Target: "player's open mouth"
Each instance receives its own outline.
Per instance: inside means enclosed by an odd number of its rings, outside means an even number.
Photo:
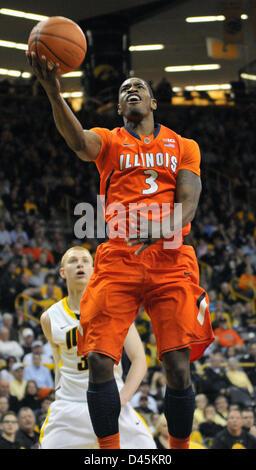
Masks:
[[[85,272],[83,271],[79,271],[75,274],[78,276],[84,276],[85,274]]]
[[[127,102],[130,103],[136,103],[141,101],[141,97],[140,99],[139,95],[133,94],[131,95],[129,95],[127,99]]]

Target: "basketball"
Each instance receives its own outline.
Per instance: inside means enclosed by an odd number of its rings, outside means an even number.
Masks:
[[[39,61],[43,54],[49,62],[59,63],[58,75],[60,75],[76,70],[82,63],[85,57],[87,49],[87,44],[85,36],[81,28],[73,21],[64,17],[56,16],[40,22],[32,29],[28,41],[28,49],[30,53],[35,52]]]

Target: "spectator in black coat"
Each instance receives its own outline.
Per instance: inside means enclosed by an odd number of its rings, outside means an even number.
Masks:
[[[215,422],[216,412],[214,405],[210,404],[209,404],[205,406],[204,413],[205,421],[199,424],[199,430],[202,435],[207,446],[210,447],[212,446],[212,441],[215,435],[223,429],[223,427]]]
[[[210,365],[205,368],[199,382],[198,383],[199,393],[203,393],[206,394],[211,404],[219,394],[226,394],[231,384],[229,380],[226,375],[225,368],[220,364],[225,361],[223,357],[220,353],[216,353],[211,355],[211,360]]]
[[[215,436],[214,441],[213,439],[212,449],[256,449],[256,438],[246,431],[243,427],[243,422],[240,410],[231,410],[228,415],[228,419],[227,426]]]
[[[19,428],[16,434],[16,438],[20,444],[23,448],[28,449],[37,448],[39,440],[39,433],[35,429],[36,421],[34,413],[29,407],[24,407],[19,410],[18,417]]]

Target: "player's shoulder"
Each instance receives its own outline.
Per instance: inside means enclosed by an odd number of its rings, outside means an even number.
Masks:
[[[172,129],[162,124],[161,125],[161,131],[162,135],[163,133],[167,135],[170,134],[172,134],[174,137],[179,138],[181,137],[181,135]]]
[[[161,133],[160,135],[162,139],[165,143],[165,145],[175,146],[176,143],[181,148],[182,148],[187,144],[185,143],[193,140],[189,139],[183,136],[174,130],[162,124],[161,125]]]
[[[107,136],[111,137],[112,136],[117,136],[121,134],[122,130],[122,128],[120,127],[116,127],[112,129],[101,127],[94,127],[89,129],[91,130],[89,131],[99,134],[99,135],[104,134]]]
[[[55,303],[47,309],[45,313],[48,313],[48,316],[50,316],[56,313],[57,311],[58,313],[60,309],[63,309],[63,300],[65,299],[61,299],[61,300]]]
[[[174,137],[175,138],[180,141],[180,140],[184,143],[191,143],[191,145],[198,145],[197,141],[194,138],[186,137],[181,134],[180,134],[172,129],[167,127],[162,124],[161,123],[162,133],[168,134],[169,133],[173,135]]]

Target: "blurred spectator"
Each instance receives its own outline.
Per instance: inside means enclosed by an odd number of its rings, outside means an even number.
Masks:
[[[29,239],[27,233],[24,231],[21,223],[17,223],[15,226],[15,228],[10,232],[11,240],[12,243],[17,243],[20,236],[21,237],[22,237],[25,245],[28,245],[29,241]]]
[[[0,396],[0,429],[2,429],[1,424],[3,416],[9,409],[9,402],[7,397],[5,396]]]
[[[231,403],[235,403],[241,406],[251,406],[255,396],[254,388],[245,372],[238,367],[238,361],[236,357],[231,357],[228,361],[228,368],[226,374],[231,383],[234,387],[230,387],[229,395]]]
[[[154,333],[152,332],[149,337],[149,341],[146,344],[145,348],[145,352],[147,360],[147,365],[149,369],[151,368],[160,367],[161,365],[161,363],[158,358],[158,354],[157,350],[156,339]]]
[[[156,400],[158,410],[161,414],[163,411],[163,406],[166,389],[166,378],[163,372],[159,371],[155,371],[151,379],[149,392],[152,397]]]
[[[31,269],[29,267],[30,262],[28,256],[24,255],[23,254],[21,260],[20,258],[19,266],[17,270],[17,271],[20,276],[23,274],[25,274],[31,277],[32,273]]]
[[[41,236],[36,236],[35,239],[35,245],[31,250],[32,253],[35,260],[38,260],[41,253],[43,252],[47,255],[47,259],[49,263],[53,264],[54,262],[54,258],[52,253],[46,248],[44,240]]]
[[[23,358],[23,363],[27,366],[32,365],[33,363],[33,355],[35,354],[39,354],[41,358],[42,364],[48,364],[53,362],[53,358],[46,353],[43,353],[43,342],[40,340],[36,340],[34,341],[33,341],[31,346],[32,350],[30,353],[26,354]]]
[[[17,412],[19,408],[19,401],[17,397],[10,394],[10,386],[8,381],[4,379],[0,379],[0,397],[6,397],[8,401],[9,405],[9,409],[13,411]]]
[[[253,364],[249,367],[244,367],[244,370],[247,374],[250,380],[254,387],[256,386],[256,342],[253,342],[249,344],[248,352],[241,357],[240,362],[242,363],[246,363]]]
[[[23,399],[21,401],[20,406],[23,407],[28,407],[32,409],[34,411],[40,409],[40,402],[38,398],[39,387],[38,386],[36,381],[34,380],[28,380],[26,385],[25,392]]]
[[[13,257],[13,253],[10,245],[9,244],[5,244],[2,249],[1,254],[1,258],[4,262],[4,264],[8,265],[8,264],[11,260]]]
[[[1,246],[7,245],[5,244],[11,245],[12,242],[10,232],[6,229],[6,225],[4,221],[0,219],[0,246],[3,245]]]
[[[30,328],[24,328],[21,334],[22,338],[21,343],[24,353],[23,361],[24,361],[24,357],[27,357],[28,354],[32,352],[32,346],[34,339],[34,333],[32,329]]]
[[[17,360],[15,356],[8,356],[8,358],[6,360],[6,365],[1,371],[0,375],[1,379],[6,380],[9,382],[14,378],[12,370],[13,365],[17,362]]]
[[[215,400],[214,405],[215,403],[216,414],[215,421],[216,423],[221,425],[224,426],[227,424],[228,413],[229,409],[229,404],[227,398],[223,395],[218,395]]]
[[[194,414],[194,421],[198,424],[199,424],[205,421],[205,416],[204,412],[205,408],[208,403],[208,400],[206,395],[204,394],[197,394],[195,397],[195,402],[196,406]]]
[[[206,395],[211,403],[215,400],[218,395],[227,393],[228,389],[231,385],[229,380],[226,375],[225,368],[222,364],[223,364],[224,360],[223,356],[219,353],[213,353],[210,358],[210,365],[205,367],[200,377],[200,381],[198,385],[200,392]]]
[[[209,309],[210,313],[213,312],[215,312],[216,308],[217,297],[217,293],[216,290],[212,289],[208,291],[209,301]]]
[[[243,339],[240,336],[233,328],[229,328],[228,325],[227,321],[225,317],[223,317],[219,319],[219,327],[217,327],[214,331],[214,333],[218,341],[218,345],[222,348],[226,348],[232,346],[238,351],[242,350],[244,343]]]
[[[24,290],[23,294],[30,296],[40,299],[40,305],[45,308],[49,308],[53,303],[57,302],[63,298],[63,292],[61,288],[56,284],[56,276],[50,273],[45,276],[45,282],[41,288],[29,288]]]
[[[13,365],[12,370],[14,377],[12,381],[10,381],[10,391],[11,395],[16,396],[19,401],[24,397],[26,387],[27,383],[24,379],[24,366],[22,363],[18,362]]]
[[[232,328],[232,324],[231,319],[228,313],[224,312],[223,311],[221,307],[217,306],[216,305],[216,309],[211,314],[212,327],[214,331],[218,328],[221,327],[221,323],[224,317],[226,319],[228,327],[231,328]]]
[[[256,329],[256,316],[254,312],[253,311],[253,303],[251,302],[244,302],[244,304],[239,304],[240,306],[240,316],[238,320],[238,322],[243,332],[253,333],[252,337],[254,336]]]
[[[33,353],[32,360],[32,365],[28,365],[25,367],[24,374],[24,378],[26,381],[30,380],[34,380],[37,384],[38,388],[53,388],[53,380],[50,371],[47,367],[43,366],[41,362],[41,358],[40,354],[36,353]]]
[[[8,411],[3,415],[2,420],[2,432],[0,436],[0,449],[20,449],[21,447],[20,443],[17,439],[16,437],[16,433],[18,429],[18,420],[15,412],[9,411]]]
[[[148,381],[149,380],[143,380],[139,387],[138,391],[134,394],[130,401],[133,407],[136,408],[139,406],[139,401],[141,396],[145,396],[145,394],[148,398],[148,405],[152,412],[157,413],[158,413],[157,403],[155,399],[150,393],[150,385]]]
[[[31,324],[29,319],[25,319],[24,310],[23,306],[19,306],[19,304],[15,309],[15,315],[14,322],[19,334],[26,328],[32,329],[31,328]],[[23,348],[23,342],[21,339],[20,343]]]
[[[15,341],[17,342],[19,340],[18,333],[17,329],[13,327],[14,320],[14,315],[7,312],[2,315],[2,327],[6,327],[9,331],[9,337],[11,341]]]
[[[14,302],[16,297],[19,292],[19,277],[16,272],[17,267],[17,263],[11,259],[7,267],[6,271],[3,275],[0,281],[0,289],[1,309],[5,311],[9,311],[10,312],[14,310]]]
[[[202,435],[200,431],[199,430],[199,425],[197,421],[193,420],[192,428],[192,432],[190,436],[190,440],[201,445],[203,445],[204,440]]]
[[[164,414],[162,413],[159,417],[157,422],[156,423],[155,428],[154,439],[158,450],[159,449],[170,449],[169,439],[167,423],[166,419]]]
[[[236,349],[232,346],[231,346],[227,348],[225,352],[225,359],[226,357],[228,361],[231,358],[236,357]]]
[[[40,408],[36,410],[35,409],[36,421],[37,425],[40,430],[47,416],[48,411],[52,402],[51,394],[49,393],[49,389],[45,388],[47,389],[42,389],[39,393],[40,401],[39,399]]]
[[[150,418],[153,412],[153,411],[150,407],[148,397],[147,395],[141,395],[139,399],[139,403],[137,407],[135,407],[135,409],[142,417],[146,422],[149,427],[150,424]]]
[[[63,239],[57,239],[55,245],[54,249],[52,252],[54,259],[55,266],[56,264],[57,266],[60,262],[64,252],[66,251],[66,247]]]
[[[32,274],[30,277],[30,283],[31,287],[41,288],[43,286],[45,278],[45,271],[43,271],[39,262],[34,262],[32,266]]]
[[[242,414],[243,426],[244,429],[255,437],[256,437],[256,430],[255,421],[255,417],[253,409],[245,409],[240,413]]]
[[[198,260],[199,260],[208,254],[208,244],[206,240],[203,239],[205,238],[199,238],[198,243],[196,249],[196,253]]]
[[[10,332],[7,327],[2,327],[0,330],[0,357],[4,358],[5,360],[8,356],[12,355],[15,356],[19,361],[22,356],[24,352],[23,349],[17,341],[10,340]]]
[[[39,254],[38,260],[36,260],[40,263],[41,269],[41,271],[45,273],[46,276],[47,272],[48,274],[51,268],[52,270],[52,266],[50,262],[48,262],[47,252],[43,251]]]
[[[254,274],[253,268],[252,268],[251,264],[247,264],[245,271],[240,277],[239,279],[238,288],[245,292],[243,293],[249,297],[253,297],[254,291],[256,287],[256,277]]]
[[[36,422],[34,412],[28,407],[24,407],[19,410],[18,417],[19,428],[16,434],[16,438],[19,442],[22,448],[29,449],[36,448],[39,441],[39,433],[35,429]]]
[[[212,449],[256,449],[256,438],[249,433],[243,429],[243,422],[240,410],[233,410],[229,412],[228,417],[227,426],[221,431],[216,435],[213,441]]]
[[[229,310],[231,306],[235,303],[235,301],[232,297],[232,295],[230,285],[228,282],[222,282],[220,288],[219,297],[223,302],[224,308],[228,310]]]
[[[16,214],[22,213],[22,206],[21,201],[19,197],[18,191],[18,187],[14,186],[11,190],[9,194],[7,193],[2,196],[2,199],[7,210],[12,214]]]
[[[223,427],[215,422],[216,412],[214,405],[210,404],[209,404],[205,406],[204,411],[204,421],[201,422],[199,426],[199,430],[202,435],[207,446],[210,447],[212,446],[212,439],[217,433],[223,429]]]

